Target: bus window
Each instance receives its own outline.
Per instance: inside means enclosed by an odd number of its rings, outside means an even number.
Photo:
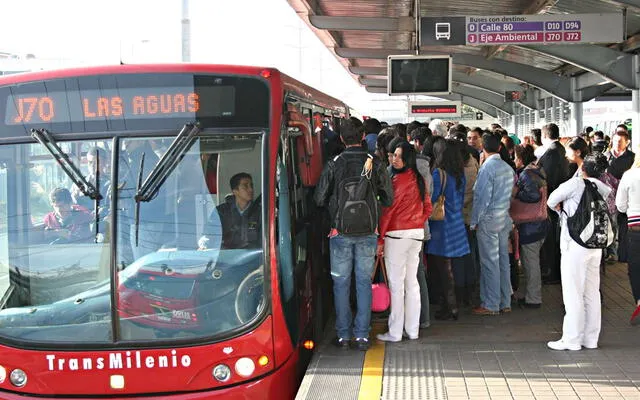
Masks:
[[[259,134],[233,136],[227,135],[200,136],[181,156],[176,156],[174,170],[157,170],[160,160],[148,142],[158,142],[158,138],[122,138],[119,161],[118,198],[119,219],[117,224],[119,248],[117,252],[118,265],[122,268],[117,286],[119,294],[118,312],[123,340],[150,340],[154,339],[208,336],[234,329],[251,320],[263,308],[262,193],[262,140]],[[156,194],[141,202],[136,202],[136,192],[145,180],[157,173],[166,173]],[[210,161],[215,159],[215,194],[211,189]]]
[[[5,294],[9,288],[9,261],[8,257],[9,253],[8,248],[8,226],[7,219],[8,215],[7,204],[7,191],[8,187],[7,182],[7,170],[6,165],[0,159],[0,294]]]
[[[3,166],[0,170],[0,212],[5,215],[0,217],[0,290],[5,301],[0,312],[0,335],[17,339],[50,342],[102,342],[111,341],[109,282],[104,279],[109,276],[110,253],[108,241],[98,240],[95,233],[106,221],[93,215],[91,211],[75,203],[71,195],[73,185],[70,178],[40,143],[11,145],[3,147],[0,157]],[[94,146],[96,142],[60,142],[60,148],[81,171],[83,157],[72,149],[82,150]],[[104,171],[104,178],[107,182],[111,171]],[[84,169],[88,181],[95,179]]]

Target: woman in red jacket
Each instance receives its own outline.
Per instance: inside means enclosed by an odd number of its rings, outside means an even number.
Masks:
[[[389,329],[387,333],[377,335],[378,340],[396,342],[401,341],[403,334],[403,327],[409,339],[417,339],[419,334],[420,302],[419,285],[417,279],[417,270],[424,237],[424,225],[431,213],[432,207],[430,197],[427,192],[425,183],[416,166],[416,154],[413,146],[404,140],[395,146],[391,167],[392,182],[394,191],[394,202],[389,208],[383,208],[379,226],[378,256],[384,255],[391,294],[391,309],[388,321]]]

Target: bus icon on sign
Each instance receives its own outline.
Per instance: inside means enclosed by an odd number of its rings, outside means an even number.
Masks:
[[[451,32],[450,23],[436,23],[435,26],[435,32],[436,40],[444,39],[449,40],[450,40],[451,36]]]

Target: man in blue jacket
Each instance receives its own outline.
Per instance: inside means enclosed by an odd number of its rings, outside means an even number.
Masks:
[[[501,158],[499,152],[501,144],[499,136],[492,134],[484,134],[482,138],[484,156],[485,160],[480,169],[474,188],[473,206],[470,229],[477,231],[477,237],[480,260],[480,295],[481,305],[473,309],[473,314],[484,315],[497,315],[501,312],[511,312],[511,293],[510,270],[508,247],[508,239],[512,226],[512,221],[509,215],[510,202],[515,180],[514,170],[505,162]]]

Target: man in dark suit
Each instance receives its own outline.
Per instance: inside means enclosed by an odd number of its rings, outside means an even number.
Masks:
[[[565,156],[566,152],[564,147],[559,141],[559,129],[556,124],[550,123],[542,127],[542,140],[544,145],[547,149],[537,162],[544,171],[547,177],[548,194],[551,194],[557,187],[568,179],[569,175],[569,163]],[[548,212],[551,224],[541,251],[541,263],[544,282],[550,284],[560,282],[560,252],[559,241],[560,237],[559,218],[557,213],[553,212]]]
[[[617,127],[614,135],[612,139],[612,145],[611,150],[604,153],[609,162],[609,168],[606,170],[619,181],[624,173],[632,167],[635,157],[635,153],[628,149],[630,142],[630,137],[626,125],[620,123]],[[627,261],[627,214],[618,212],[616,217],[617,227],[617,239],[618,243],[617,252],[617,260],[623,263]],[[615,257],[611,256],[607,259],[615,262]]]

